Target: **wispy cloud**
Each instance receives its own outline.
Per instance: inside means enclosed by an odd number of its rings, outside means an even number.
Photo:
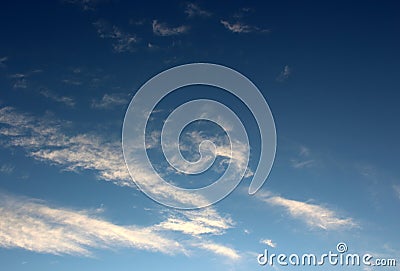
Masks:
[[[169,230],[183,233],[189,235],[194,236],[198,236],[206,234],[219,235],[223,234],[227,230],[233,227],[234,223],[231,218],[227,217],[223,217],[214,209],[209,207],[205,209],[193,211],[176,212],[171,215],[164,221],[157,225],[156,224],[156,228],[162,230]]]
[[[152,26],[154,34],[160,36],[170,36],[183,34],[187,32],[188,32],[189,28],[188,26],[183,25],[176,27],[170,27],[165,23],[161,23],[156,20],[153,20]]]
[[[299,219],[303,221],[312,228],[318,228],[326,230],[330,230],[347,229],[359,226],[352,218],[344,218],[339,216],[336,212],[321,205],[299,201],[289,199],[279,196],[274,195],[270,193],[263,194],[259,195],[260,199],[270,205],[280,207],[286,210],[288,214],[294,218]]]
[[[215,243],[207,242],[202,242],[197,245],[198,247],[209,251],[224,257],[227,257],[232,260],[236,260],[240,259],[240,254],[234,249],[227,246]]]
[[[195,16],[204,17],[208,17],[212,15],[212,13],[208,11],[203,9],[198,5],[194,3],[188,3],[186,6],[185,11],[185,15],[186,13],[188,17],[197,17]]]
[[[282,82],[288,79],[292,72],[290,67],[287,65],[285,65],[283,69],[279,75],[276,80],[280,82]]]
[[[262,244],[264,244],[270,247],[274,248],[278,245],[275,243],[270,239],[261,239],[260,242]]]
[[[57,165],[66,170],[74,171],[93,170],[100,179],[111,181],[117,184],[132,187],[136,187],[130,177],[123,158],[120,142],[111,142],[92,134],[78,134],[72,135],[64,129],[62,121],[44,119],[21,113],[10,107],[0,108],[0,122],[3,126],[0,130],[0,139],[3,146],[23,148],[29,156],[35,159]],[[153,230],[174,232],[197,238],[203,235],[219,235],[233,227],[234,223],[230,217],[221,215],[212,207],[194,211],[173,211],[162,221],[152,227]],[[207,199],[194,196],[186,191],[177,193],[169,188],[161,188],[154,185],[154,173],[144,170],[143,161],[138,161],[134,164],[135,177],[145,183],[152,192],[183,203],[192,203],[203,206]],[[139,144],[143,147],[143,143]]]
[[[100,20],[92,24],[95,26],[100,37],[104,39],[111,39],[112,41],[113,50],[118,53],[125,52],[131,52],[135,50],[135,46],[139,42],[139,38],[136,35],[123,32],[123,31],[116,26],[109,24],[103,20]]]
[[[62,82],[69,85],[79,86],[82,85],[82,82],[77,80],[69,79],[63,79]]]
[[[314,164],[314,160],[307,160],[303,161],[295,159],[292,159],[291,162],[292,167],[298,169],[306,168],[310,167]]]
[[[92,106],[93,108],[102,109],[110,109],[110,108],[126,106],[129,102],[128,97],[126,94],[115,93],[113,94],[104,94],[104,96],[99,100],[93,100],[92,102]]]
[[[235,149],[231,149],[230,145],[224,143],[224,136],[205,136],[202,132],[194,131],[185,135],[180,143],[179,149],[186,151],[190,155],[197,154],[196,148],[205,140],[209,140],[215,144],[215,155],[220,157],[221,161],[212,168],[218,172],[223,172],[228,163],[239,175],[243,170],[247,170],[246,177],[249,177],[253,175],[253,171],[249,168],[247,168],[247,157],[246,155],[249,150],[249,146],[243,142],[235,142]],[[193,171],[197,171],[205,167],[214,157],[203,155],[201,162],[194,164],[188,164],[183,162],[179,155],[175,155],[177,156],[171,157],[171,161],[181,169],[186,172]],[[165,150],[176,147],[175,144],[167,139],[165,142]]]
[[[4,164],[0,166],[0,172],[8,175],[12,173],[13,172],[15,167],[12,165],[8,163],[6,164]]]
[[[24,89],[28,87],[28,82],[26,78],[26,75],[21,73],[17,73],[10,76],[10,77],[14,79],[13,88],[16,89]]]
[[[8,60],[8,57],[1,57],[0,60],[0,68],[5,68],[6,66],[5,62]]]
[[[78,6],[83,10],[86,11],[91,11],[95,10],[96,5],[101,1],[98,0],[63,0],[67,3],[74,4]]]
[[[255,11],[255,9],[248,7],[244,7],[242,8],[232,16],[233,18],[237,19],[241,19],[246,16],[247,16],[251,13]]]
[[[111,249],[124,247],[142,250],[155,251],[167,254],[186,253],[184,248],[176,241],[162,236],[159,232],[155,232],[150,228],[140,227],[132,225],[122,226],[114,224],[98,217],[98,213],[88,210],[74,210],[63,208],[56,208],[47,206],[44,202],[32,199],[11,196],[0,193],[0,247],[7,248],[21,248],[32,251],[42,253],[57,254],[55,255],[66,254],[84,256],[92,256],[92,249]]]
[[[296,169],[308,168],[313,166],[315,164],[315,160],[311,158],[311,153],[310,149],[306,147],[301,145],[299,148],[297,155],[296,156],[298,157],[293,158],[290,160],[291,164],[292,167]]]
[[[40,69],[34,69],[24,73],[17,73],[9,75],[10,78],[14,80],[13,87],[15,89],[24,89],[28,87],[28,80],[27,78],[31,76],[42,72],[42,70]]]
[[[42,89],[40,92],[41,95],[47,98],[57,102],[62,103],[70,107],[74,107],[75,106],[75,102],[73,98],[70,97],[57,95],[57,94],[51,91],[46,89]]]
[[[400,185],[393,185],[393,188],[395,193],[400,200]]]
[[[234,33],[249,33],[254,32],[267,33],[271,31],[267,29],[263,29],[255,26],[248,25],[244,23],[240,22],[236,22],[232,23],[226,20],[220,20],[220,22],[225,28]]]
[[[299,154],[300,156],[307,157],[310,155],[310,149],[308,147],[301,145],[300,147]]]
[[[122,185],[132,185],[129,175],[124,163],[121,147],[119,142],[108,142],[96,135],[92,134],[83,134],[71,135],[63,130],[63,121],[43,119],[31,116],[27,114],[17,112],[13,107],[4,107],[0,109],[0,123],[4,124],[0,131],[0,135],[3,135],[3,144],[12,147],[21,147],[27,152],[29,156],[35,159],[48,162],[59,165],[67,170],[76,171],[87,169],[95,170],[95,171],[101,179],[113,181]]]

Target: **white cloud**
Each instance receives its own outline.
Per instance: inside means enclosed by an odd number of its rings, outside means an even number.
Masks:
[[[298,169],[307,168],[311,167],[315,165],[315,160],[310,158],[311,154],[311,153],[310,149],[306,147],[301,145],[299,148],[297,155],[297,157],[290,160],[291,164],[292,167]]]
[[[69,79],[63,79],[62,82],[69,85],[79,86],[82,85],[82,82],[77,80]],[[73,71],[74,73],[76,72],[74,71]]]
[[[73,98],[65,96],[60,96],[50,90],[44,89],[39,93],[43,96],[47,98],[57,102],[62,103],[68,106],[73,107],[75,106],[75,102]]]
[[[394,191],[399,199],[400,199],[400,185],[393,185],[393,187]]]
[[[237,260],[241,258],[239,254],[235,249],[219,244],[208,242],[202,242],[204,243],[199,243],[198,246],[199,247],[203,249],[207,250],[224,257],[227,257],[232,260]]]
[[[197,4],[193,3],[189,3],[186,5],[185,12],[188,17],[197,17],[195,16],[204,17],[208,17],[212,15],[211,12],[205,10],[199,7]]]
[[[75,210],[66,208],[50,206],[44,201],[29,198],[12,196],[0,192],[0,247],[9,249],[20,248],[34,252],[59,255],[69,255],[89,257],[93,256],[93,251],[97,249],[110,249],[129,248],[173,255],[177,254],[192,255],[192,249],[197,248],[209,251],[220,256],[227,257],[232,260],[240,259],[239,253],[231,247],[215,243],[200,237],[192,238],[179,237],[180,243],[170,233],[176,229],[160,229],[159,225],[145,227],[134,225],[117,225],[100,217],[102,210]],[[190,215],[200,220],[211,219],[207,223],[216,227],[224,227],[224,220],[211,220],[219,216],[207,218],[204,214],[196,215],[194,210]],[[184,234],[193,235],[193,233],[186,229],[178,231]],[[211,213],[216,212],[212,209],[208,208]]]
[[[87,210],[82,210],[78,211],[62,208],[54,208],[47,206],[44,202],[36,200],[0,194],[0,247],[7,248],[21,248],[32,251],[41,253],[58,254],[65,254],[85,256],[92,256],[91,249],[110,249],[123,247],[144,250],[161,252],[167,254],[186,253],[184,248],[176,241],[164,237],[150,228],[146,228],[134,226],[124,226],[116,225],[105,220],[98,218],[98,214]]]
[[[244,170],[247,170],[245,177],[249,177],[254,175],[253,171],[247,167],[247,159],[246,155],[249,151],[249,146],[243,142],[234,142],[235,149],[231,149],[230,144],[224,144],[224,137],[220,136],[206,136],[202,133],[197,131],[193,131],[186,134],[186,135],[178,147],[182,150],[186,150],[191,154],[197,153],[196,150],[202,141],[209,140],[215,144],[215,156],[218,156],[222,158],[221,162],[214,167],[213,169],[218,172],[223,172],[227,164],[231,164],[232,168],[239,174]],[[177,155],[171,158],[171,161],[180,169],[185,172],[196,171],[205,167],[214,157],[203,156],[200,163],[192,164],[183,163],[181,157]],[[166,141],[166,148],[175,148],[174,143]],[[223,128],[229,130],[229,126],[227,125]]]
[[[26,150],[28,155],[38,160],[49,162],[53,164],[57,164],[68,170],[75,171],[86,169],[95,170],[101,179],[113,181],[122,185],[133,185],[127,170],[123,159],[121,147],[119,142],[107,142],[99,136],[91,134],[86,134],[70,135],[63,131],[62,126],[63,121],[46,120],[33,117],[29,115],[16,112],[16,110],[10,107],[5,107],[0,109],[0,123],[4,124],[0,131],[0,135],[6,136],[5,141],[7,146],[14,147],[20,147]]]
[[[241,33],[260,32],[265,33],[270,32],[270,31],[266,29],[262,29],[258,27],[245,24],[241,22],[239,22],[231,23],[225,20],[220,20],[221,23],[225,28],[234,33]]]
[[[285,65],[284,68],[277,78],[277,81],[282,82],[288,79],[292,72],[290,67],[287,65]]]
[[[19,113],[11,107],[0,108],[0,122],[2,126],[0,133],[4,146],[22,148],[34,159],[58,165],[65,170],[77,171],[84,170],[93,170],[100,179],[112,181],[120,185],[135,187],[126,168],[122,154],[120,142],[110,142],[105,140],[97,135],[89,134],[82,134],[70,135],[63,125],[65,122],[61,121],[39,118],[27,114]],[[54,225],[53,217],[48,218],[51,222],[32,220],[30,215],[22,215],[33,226],[22,232],[17,231],[7,232],[6,238],[9,247],[21,247],[40,252],[51,253],[86,254],[90,253],[88,248],[111,247],[114,243],[108,244],[107,236],[100,235],[101,240],[107,239],[107,241],[101,242],[97,239],[92,240],[92,235],[97,235],[97,229],[88,229],[93,224],[103,222],[95,219],[90,221],[91,216],[83,217],[79,224],[70,226],[74,231],[61,234],[57,236],[54,242],[46,241],[33,244],[27,240],[40,240],[53,231],[63,231],[63,228],[49,228],[48,224]],[[178,234],[180,239],[185,241],[186,246],[199,248],[198,244],[199,238],[205,242],[204,237],[211,235],[221,235],[234,226],[232,219],[228,216],[223,216],[213,208],[209,207],[205,209],[189,211],[182,211],[172,210],[162,221],[138,232],[156,234],[154,238],[150,235],[146,236],[150,242],[157,242],[157,233]],[[154,173],[143,170],[143,161],[138,161],[135,165],[135,177],[140,179],[156,194],[184,203],[195,203],[192,205],[203,205],[208,199],[185,192],[177,193],[173,190],[154,186]],[[201,248],[225,257],[238,258],[236,251],[230,248],[207,241]],[[112,235],[114,231],[118,231],[126,237],[131,227],[120,228],[116,225],[106,224],[107,228],[99,229]],[[22,221],[19,216],[18,220],[10,215],[21,213],[13,210],[0,215],[2,217],[9,217],[9,221]],[[122,246],[132,246],[127,240],[119,240]],[[49,209],[53,212],[63,214],[65,210],[55,210]],[[42,210],[41,206],[35,206],[29,209]],[[45,229],[34,228],[44,223]],[[0,229],[11,228],[4,223]],[[113,235],[110,239],[123,237]],[[17,229],[24,225],[15,224]],[[146,244],[139,244],[139,249]],[[38,217],[35,213],[32,217]],[[67,123],[67,127],[72,125]],[[66,239],[61,239],[64,235]]]
[[[15,89],[21,88],[24,89],[28,87],[28,83],[27,78],[26,80],[27,75],[19,73],[9,76],[15,80],[13,86],[14,90]]]
[[[8,59],[8,57],[1,57],[0,60],[0,67],[2,68],[6,67],[6,64],[5,63]]]
[[[224,233],[228,229],[233,227],[234,223],[231,218],[227,217],[222,217],[215,209],[208,207],[209,208],[192,211],[175,212],[175,213],[168,217],[168,219],[157,225],[156,224],[156,228],[163,230],[170,230],[184,233],[189,235],[196,236],[207,234],[220,235]]]
[[[13,173],[15,167],[13,165],[6,163],[8,164],[4,164],[0,166],[0,172],[8,175],[12,173]]]
[[[259,195],[260,199],[270,205],[284,208],[290,216],[294,218],[299,219],[303,221],[312,228],[318,228],[326,230],[348,229],[359,226],[353,220],[352,218],[342,218],[334,211],[320,205],[299,201],[284,198],[280,196],[276,196],[271,194],[263,194]]]
[[[128,96],[124,94],[115,93],[113,94],[104,94],[104,96],[100,99],[102,100],[93,100],[92,105],[93,108],[102,109],[109,109],[115,107],[123,107],[125,108],[129,102],[128,97]]]
[[[292,167],[298,169],[306,168],[310,167],[314,164],[314,160],[309,160],[301,161],[303,160],[292,159],[291,162]]]
[[[124,52],[131,52],[135,50],[135,45],[139,42],[139,38],[133,34],[126,33],[119,29],[118,27],[109,25],[108,23],[102,20],[100,20],[92,24],[95,26],[100,37],[106,39],[110,39],[113,41],[112,45],[114,51],[119,53]]]
[[[96,135],[88,134],[69,135],[61,125],[65,122],[38,118],[25,114],[19,113],[11,107],[0,108],[0,122],[3,126],[0,131],[5,146],[23,148],[32,158],[60,166],[65,170],[77,171],[84,170],[94,170],[100,179],[111,181],[120,185],[135,187],[124,162],[120,142],[109,142]],[[228,217],[222,217],[213,207],[195,211],[175,211],[169,215],[167,219],[152,227],[156,230],[177,232],[192,236],[197,236],[205,234],[222,234],[234,225],[233,221]],[[176,193],[171,189],[154,186],[154,173],[143,170],[143,161],[136,161],[135,166],[135,177],[140,179],[155,193],[185,203],[189,202],[195,205],[204,205],[205,199],[201,197],[195,197],[191,194],[186,192]]]
[[[74,4],[83,9],[81,10],[87,11],[91,11],[95,10],[96,5],[99,3],[99,0],[63,0],[67,3]]]
[[[8,76],[14,80],[13,87],[15,89],[24,89],[28,87],[28,80],[27,78],[31,76],[42,72],[42,70],[40,69],[33,69],[35,70],[31,70],[25,73],[16,73]]]
[[[300,146],[300,148],[299,155],[304,157],[308,157],[310,154],[310,149],[304,146]]]
[[[183,25],[176,27],[170,27],[165,24],[166,23],[161,23],[156,20],[153,20],[152,26],[153,30],[153,33],[160,36],[167,36],[178,35],[186,33],[189,29],[189,28],[190,27]]]
[[[278,245],[275,243],[270,239],[261,239],[260,242],[262,244],[264,244],[270,247],[274,248]]]

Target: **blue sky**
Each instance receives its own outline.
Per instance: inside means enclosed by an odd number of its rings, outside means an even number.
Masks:
[[[257,255],[267,248],[272,253],[324,253],[335,250],[338,242],[345,242],[352,253],[370,253],[377,258],[395,258],[399,266],[400,240],[399,232],[400,180],[398,156],[400,152],[399,99],[400,20],[398,14],[399,5],[392,1],[350,3],[346,1],[281,1],[277,2],[149,1],[138,4],[128,1],[67,0],[63,1],[15,1],[0,5],[0,263],[4,270],[188,270],[286,270],[294,267],[258,266]],[[247,195],[248,187],[260,155],[260,133],[249,109],[231,95],[217,88],[201,86],[185,87],[170,94],[158,105],[147,128],[147,151],[158,172],[167,176],[171,182],[186,187],[196,187],[210,183],[222,173],[227,157],[242,167],[242,154],[218,157],[211,171],[194,177],[173,173],[162,154],[159,137],[163,122],[178,105],[194,99],[213,99],[225,104],[234,111],[244,123],[250,142],[249,172],[232,194],[216,204],[200,210],[183,211],[162,206],[149,198],[135,186],[125,165],[121,145],[122,125],[130,100],[143,84],[158,73],[175,66],[194,62],[207,62],[227,66],[247,76],[262,92],[274,116],[278,142],[275,162],[267,182],[254,196]],[[197,145],[205,138],[216,141],[222,149],[226,146],[226,134],[218,127],[205,121],[187,127],[182,135],[183,155],[189,160],[198,158]],[[323,266],[303,269],[335,270],[341,267]],[[398,266],[373,269],[400,270]],[[344,267],[352,271],[361,267]]]

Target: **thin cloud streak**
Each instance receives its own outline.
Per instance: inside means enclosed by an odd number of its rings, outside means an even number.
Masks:
[[[63,121],[54,121],[40,119],[27,114],[19,113],[13,108],[9,107],[0,108],[0,123],[4,126],[0,130],[0,137],[2,145],[10,148],[19,147],[24,149],[31,158],[61,166],[65,170],[74,171],[93,170],[100,179],[111,181],[117,184],[136,188],[125,165],[119,142],[108,142],[98,136],[87,134],[69,135],[62,127]],[[193,237],[208,234],[220,235],[235,225],[229,217],[222,217],[213,207],[200,210],[194,211],[173,211],[165,221],[153,226],[153,230],[178,232]],[[197,205],[204,204],[205,198],[195,197],[189,193],[183,192],[177,194],[167,188],[163,189],[154,185],[154,173],[143,170],[142,161],[137,161],[135,171],[135,177],[143,180],[154,192],[181,202],[193,202]]]
[[[49,162],[60,166],[67,170],[73,171],[88,170],[95,170],[99,178],[117,183],[121,185],[125,185],[134,186],[131,180],[123,159],[121,148],[119,142],[107,142],[99,136],[92,134],[83,134],[71,135],[65,132],[63,128],[63,121],[51,120],[46,120],[17,112],[13,107],[4,107],[0,109],[0,123],[4,124],[0,131],[0,135],[3,135],[2,141],[4,146],[13,147],[21,147],[27,152],[29,156],[41,161]]]
[[[271,31],[267,29],[262,29],[258,27],[245,24],[241,22],[238,22],[232,23],[226,20],[220,20],[220,22],[225,28],[234,33],[249,33],[254,32],[267,33]]]
[[[8,163],[5,164],[1,165],[0,167],[0,171],[1,173],[9,175],[13,173],[15,168],[16,167]]]
[[[307,160],[303,161],[295,159],[292,159],[291,162],[292,167],[298,169],[306,168],[310,167],[314,164],[314,160]]]
[[[215,243],[208,242],[198,243],[198,247],[209,251],[224,257],[227,257],[232,260],[238,260],[241,258],[239,254],[235,249],[222,245]]]
[[[40,94],[45,97],[56,102],[62,103],[70,107],[74,107],[75,106],[75,102],[73,98],[65,96],[60,96],[53,92],[49,90],[45,89],[44,88],[41,92],[40,90]]]
[[[5,68],[6,66],[5,62],[7,62],[8,58],[9,57],[1,57],[0,60],[0,66],[1,68]]]
[[[15,80],[13,86],[14,89],[26,89],[28,86],[28,82],[26,78],[27,76],[24,74],[17,73],[10,76],[12,78]]]
[[[262,244],[264,244],[270,247],[274,248],[278,245],[275,243],[270,239],[261,239],[260,242]]]
[[[258,196],[262,201],[272,206],[280,207],[286,210],[288,214],[292,217],[303,221],[312,228],[317,228],[325,230],[331,230],[348,229],[358,227],[358,224],[351,218],[343,218],[339,216],[336,212],[325,207],[321,205],[288,199],[280,196],[273,195],[270,193],[265,193]]]
[[[393,186],[394,191],[396,195],[400,200],[400,185],[393,185]]]
[[[186,253],[185,249],[176,241],[164,237],[148,228],[142,228],[135,226],[119,226],[102,219],[98,218],[98,214],[85,210],[76,211],[63,208],[56,208],[48,207],[44,202],[32,199],[10,196],[0,193],[0,247],[7,248],[22,248],[31,251],[58,255],[65,254],[90,257],[92,254],[91,249],[110,249],[123,247],[151,251],[155,251],[167,254]]]
[[[154,34],[160,36],[170,36],[183,34],[188,32],[189,28],[188,26],[183,25],[176,27],[170,27],[166,25],[168,24],[158,22],[158,20],[153,20],[152,26]]]
[[[129,102],[128,97],[128,96],[123,94],[117,93],[113,93],[115,94],[104,94],[102,98],[99,100],[93,100],[92,103],[92,108],[101,109],[108,109],[116,107],[123,107],[125,108]]]
[[[214,209],[209,207],[209,208],[192,211],[180,211],[172,213],[166,220],[155,226],[156,229],[161,230],[165,230],[178,232],[195,237],[198,237],[202,235],[221,235],[234,226],[233,220],[229,217],[223,217]]]
[[[279,75],[276,80],[279,82],[283,82],[288,79],[292,72],[291,68],[287,65],[285,65],[282,71]]]
[[[208,11],[203,9],[198,5],[194,3],[189,3],[186,5],[185,12],[189,18],[198,16],[199,17],[209,17],[213,14],[212,13]]]
[[[111,39],[112,41],[113,50],[118,53],[127,52],[132,52],[136,50],[136,45],[139,41],[139,39],[136,35],[124,32],[116,26],[108,24],[105,20],[99,20],[92,24],[96,27],[99,36],[104,39]]]

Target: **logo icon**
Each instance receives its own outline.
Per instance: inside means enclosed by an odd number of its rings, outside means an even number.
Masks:
[[[259,90],[250,80],[240,73],[224,66],[206,63],[194,63],[175,67],[159,73],[144,84],[133,97],[126,112],[122,133],[122,144],[125,162],[132,178],[141,191],[157,202],[166,206],[181,209],[193,209],[205,207],[213,204],[224,198],[235,189],[245,175],[249,163],[250,149],[248,135],[243,124],[237,115],[227,106],[217,101],[209,99],[202,99],[192,100],[175,108],[165,121],[161,133],[161,145],[163,154],[171,167],[179,172],[186,174],[198,174],[206,171],[212,166],[218,153],[218,147],[211,140],[203,140],[198,146],[200,158],[194,162],[186,160],[181,153],[179,145],[179,137],[185,127],[192,122],[200,120],[210,121],[222,128],[228,137],[230,146],[228,155],[233,161],[238,153],[237,147],[248,146],[244,152],[242,147],[240,154],[242,163],[239,172],[236,167],[229,162],[225,171],[216,181],[209,185],[201,188],[189,189],[178,187],[165,180],[157,171],[149,158],[146,147],[146,126],[155,107],[166,95],[180,88],[195,85],[204,85],[220,88],[234,95],[244,103],[252,114],[258,126],[260,137],[260,154],[258,164],[249,187],[249,194],[255,194],[266,180],[273,165],[276,149],[276,133],[274,120],[268,104]]]

